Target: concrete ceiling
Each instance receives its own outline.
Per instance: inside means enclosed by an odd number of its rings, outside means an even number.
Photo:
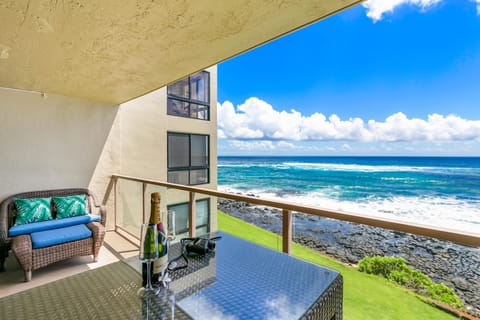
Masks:
[[[118,104],[140,96],[197,71],[220,62],[360,2],[355,0],[138,0],[0,0],[0,87],[5,87],[52,93],[102,102]]]

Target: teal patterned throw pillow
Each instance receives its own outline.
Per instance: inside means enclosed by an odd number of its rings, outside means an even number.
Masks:
[[[43,221],[52,220],[52,217],[50,205],[51,198],[39,198],[27,199],[13,198],[17,209],[16,221],[15,225],[20,225],[30,223]]]
[[[85,215],[87,214],[86,207],[86,195],[72,195],[74,196],[60,197],[53,197],[54,206],[57,214],[56,218],[60,219],[77,216]]]

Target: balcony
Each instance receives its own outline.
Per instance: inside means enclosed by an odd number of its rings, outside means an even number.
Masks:
[[[305,206],[217,192],[213,180],[209,189],[187,187],[162,182],[167,176],[164,141],[159,141],[168,131],[183,132],[189,128],[189,117],[195,118],[198,133],[207,134],[216,130],[216,116],[212,109],[183,110],[183,118],[167,119],[167,91],[156,89],[347,8],[362,1],[302,1],[257,3],[242,1],[219,5],[216,1],[182,3],[135,1],[126,1],[120,6],[113,1],[100,3],[89,1],[63,3],[61,7],[55,2],[24,3],[20,0],[6,4],[0,11],[4,29],[0,37],[0,107],[3,115],[0,130],[2,150],[2,170],[1,197],[23,191],[78,186],[91,188],[104,196],[103,202],[109,206],[109,230],[98,263],[91,263],[91,257],[75,258],[38,270],[30,283],[23,282],[23,275],[12,256],[7,259],[7,272],[0,273],[0,297],[13,297],[20,292],[32,292],[33,288],[61,279],[72,279],[75,275],[110,265],[117,261],[134,259],[137,254],[139,225],[144,221],[148,210],[147,199],[149,192],[160,191],[166,204],[186,206],[185,236],[197,235],[220,228],[283,252],[304,258],[340,271],[345,277],[345,319],[387,318],[404,319],[406,314],[435,319],[449,317],[445,312],[434,309],[389,283],[362,275],[352,269],[300,247],[291,240],[297,239],[296,223],[304,219],[329,218],[456,242],[477,248],[480,244],[479,236],[392,221],[377,219]],[[274,213],[274,218],[282,221],[281,236],[250,228],[221,214],[217,226],[216,211],[220,198],[248,204],[242,206],[246,211],[266,208]],[[211,199],[208,203],[212,220],[205,222],[205,215],[195,203],[204,199]],[[48,313],[55,309],[36,310],[35,318],[49,318]],[[144,179],[112,175],[118,172],[152,178]],[[478,261],[466,272],[478,276]],[[0,303],[0,318],[8,319],[5,306]],[[211,170],[215,169],[216,150],[211,150]],[[74,292],[84,285],[78,283],[67,288]],[[387,304],[379,302],[382,296],[393,297]],[[84,318],[93,310],[77,309]],[[101,300],[102,305],[113,309],[119,305],[110,306],[108,300]],[[389,295],[392,291],[400,292],[401,299]],[[422,249],[438,250],[427,243]],[[216,98],[212,92],[212,105],[216,105]],[[32,302],[43,297],[34,295]],[[370,288],[367,295],[362,288]],[[216,69],[211,76],[216,79]],[[19,310],[16,318],[22,318]]]
[[[246,211],[262,210],[260,211],[277,210],[282,226],[279,235],[251,227],[220,212],[218,218],[218,229],[225,231],[285,253],[300,257],[341,272],[344,278],[344,319],[362,319],[371,318],[382,309],[388,319],[404,319],[407,314],[414,320],[417,313],[427,312],[424,319],[428,319],[433,313],[435,319],[454,318],[449,314],[430,306],[411,293],[407,293],[393,284],[369,275],[362,274],[347,265],[322,256],[292,241],[296,236],[295,225],[302,219],[316,217],[335,219],[330,221],[345,221],[387,229],[423,237],[429,237],[468,246],[465,248],[480,247],[480,239],[478,235],[461,233],[456,231],[356,215],[317,208],[216,191],[216,190],[178,185],[159,181],[116,175],[111,179],[108,191],[104,198],[104,203],[110,203],[111,208],[109,216],[110,226],[105,245],[101,251],[98,263],[91,263],[91,257],[74,258],[34,272],[33,281],[26,283],[22,282],[23,274],[20,270],[11,271],[16,268],[13,257],[7,259],[7,272],[0,274],[2,286],[1,296],[4,297],[63,278],[67,278],[81,272],[101,267],[120,260],[127,261],[136,261],[138,252],[138,237],[140,225],[145,222],[148,215],[148,197],[151,192],[160,192],[162,196],[162,208],[181,203],[188,203],[188,232],[177,237],[199,235],[217,228],[217,221],[212,221],[205,227],[197,228],[196,201],[208,198],[211,208],[216,208],[217,202],[234,201]],[[439,250],[434,239],[430,239],[432,246],[426,249],[430,251]],[[461,315],[468,319],[476,318],[456,310],[457,315]],[[476,272],[474,265],[469,265],[466,272]],[[391,300],[386,303],[382,295],[390,296]],[[417,251],[422,248],[412,248]]]

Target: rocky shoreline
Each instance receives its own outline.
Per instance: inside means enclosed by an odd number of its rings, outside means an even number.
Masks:
[[[365,256],[393,256],[406,258],[407,264],[424,273],[437,282],[441,282],[454,289],[459,297],[464,301],[467,312],[480,318],[480,248],[476,248],[454,244],[450,242],[362,225],[298,213],[295,213],[294,226],[294,241],[334,258],[344,263],[355,264]],[[226,213],[258,226],[276,233],[281,233],[281,212],[277,209],[252,205],[247,203],[224,199],[218,199],[218,209]]]

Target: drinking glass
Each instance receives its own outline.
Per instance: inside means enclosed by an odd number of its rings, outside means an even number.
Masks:
[[[161,250],[163,255],[168,255],[168,249],[171,245],[171,241],[175,240],[176,236],[175,229],[175,212],[172,210],[162,211],[162,220],[166,222],[167,226],[166,230],[162,229],[162,247],[166,250]],[[169,269],[174,269],[176,265],[176,262],[168,262],[168,259],[167,262],[163,267],[160,273],[159,282],[162,287],[168,288],[169,284],[172,280],[169,276]]]
[[[141,227],[139,257],[142,263],[146,263],[147,269],[147,282],[145,287],[140,288],[137,293],[139,297],[144,298],[150,295],[154,295],[158,294],[160,288],[156,285],[153,285],[151,281],[151,265],[154,260],[159,258],[158,245],[158,233],[156,225],[142,224]]]
[[[176,217],[175,211],[171,210],[168,210],[167,213],[167,219],[166,219],[168,223],[167,238],[168,241],[170,242],[176,239],[175,221]]]

